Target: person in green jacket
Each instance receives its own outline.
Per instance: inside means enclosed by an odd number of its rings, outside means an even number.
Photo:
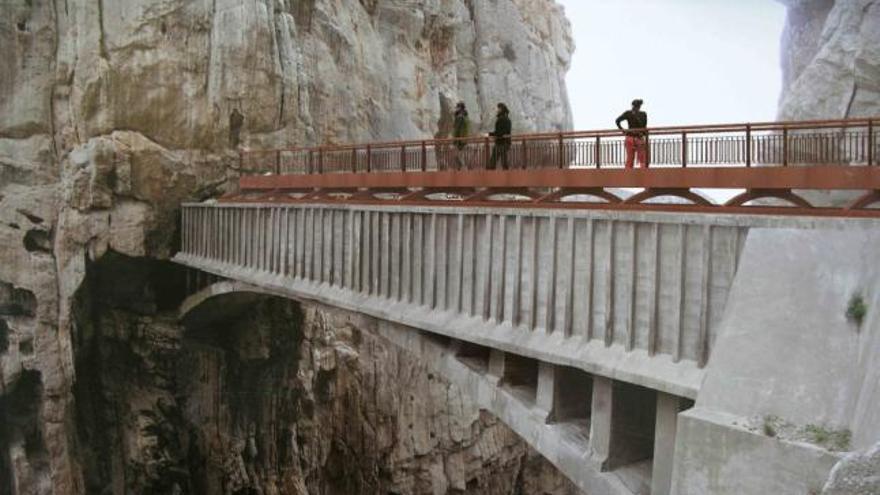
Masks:
[[[461,155],[467,144],[465,139],[470,135],[470,124],[467,111],[464,102],[458,102],[455,110],[453,128],[453,138],[456,138],[454,142],[457,151],[455,160],[458,168],[463,168],[463,163]]]
[[[502,169],[508,170],[508,152],[511,145],[511,140],[512,124],[509,115],[509,108],[503,103],[498,103],[494,132],[490,133],[490,136],[495,138],[495,142],[487,169],[494,170],[498,161],[501,160]]]

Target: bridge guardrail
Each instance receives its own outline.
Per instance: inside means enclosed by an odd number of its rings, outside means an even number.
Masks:
[[[658,127],[645,130],[648,143],[648,161],[651,167],[722,167],[840,165],[877,165],[876,119],[839,120],[706,125],[698,126]],[[484,170],[491,167],[491,158],[497,143],[490,137],[453,138],[259,150],[241,151],[241,167],[245,174],[290,174],[365,173],[459,170]],[[618,130],[599,130],[513,135],[507,154],[507,169],[624,168],[626,155],[625,134]],[[503,168],[499,158],[497,168]]]

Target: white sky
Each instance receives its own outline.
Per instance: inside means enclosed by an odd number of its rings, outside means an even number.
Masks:
[[[567,81],[576,130],[614,128],[614,118],[630,107],[630,101],[637,97],[646,100],[643,109],[649,114],[649,126],[768,121],[775,120],[777,103],[781,85],[779,45],[785,14],[785,6],[774,0],[557,0],[562,4],[571,23],[576,47]]]

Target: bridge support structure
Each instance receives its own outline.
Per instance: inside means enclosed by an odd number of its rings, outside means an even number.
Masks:
[[[843,383],[852,376],[873,376],[870,368],[856,372],[847,366],[862,366],[853,337],[824,306],[831,300],[842,309],[853,288],[875,275],[879,260],[860,261],[877,246],[875,220],[552,210],[534,208],[475,209],[309,204],[225,204],[185,206],[183,248],[174,261],[196,269],[258,287],[261,292],[325,304],[378,319],[380,335],[415,353],[513,429],[590,494],[738,492],[772,492],[773,483],[759,476],[745,480],[739,465],[728,471],[727,449],[753,448],[761,460],[774,459],[783,451],[806,466],[802,478],[784,477],[787,484],[806,489],[837,458],[835,454],[760,435],[741,426],[754,414],[778,414],[807,421],[816,410],[837,424],[852,424],[860,443],[880,429],[866,414],[852,421],[852,411],[827,411],[827,380]],[[789,383],[811,392],[805,411],[793,406]],[[821,355],[826,362],[819,373],[793,357]],[[873,385],[866,382],[847,386],[871,392]],[[806,305],[792,293],[809,292]],[[784,280],[806,278],[791,289]],[[749,253],[746,273],[742,273],[743,253]],[[821,283],[833,271],[835,284]],[[766,469],[749,460],[749,470]],[[773,394],[762,394],[763,386],[773,387]]]

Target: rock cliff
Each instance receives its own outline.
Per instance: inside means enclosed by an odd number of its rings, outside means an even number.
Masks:
[[[836,119],[854,117],[880,117],[880,0],[782,0],[788,7],[781,49],[783,76],[783,91],[780,98],[779,119]],[[821,493],[828,495],[835,494],[872,493],[878,489],[878,478],[880,443],[862,453],[853,453],[838,462]]]
[[[139,493],[158,480],[198,492],[200,479],[274,494],[270,477],[294,476],[308,489],[334,493],[326,473],[308,462],[330,458],[325,451],[298,457],[289,449],[319,449],[295,440],[277,445],[273,459],[229,456],[211,460],[190,452],[251,452],[251,438],[266,439],[251,431],[278,424],[286,428],[300,419],[274,423],[256,414],[295,414],[290,410],[237,408],[234,387],[223,400],[186,402],[218,406],[213,415],[181,410],[178,396],[195,377],[168,363],[190,349],[170,313],[180,280],[164,262],[176,246],[177,205],[183,200],[202,200],[224,193],[238,174],[234,144],[251,147],[429,136],[447,132],[454,101],[465,100],[478,127],[487,128],[495,101],[506,101],[513,110],[516,130],[565,129],[571,121],[563,79],[572,49],[568,23],[553,0],[258,0],[254,2],[158,0],[9,0],[0,8],[0,201],[0,493]],[[408,472],[417,478],[436,468],[439,456],[460,455],[488,465],[483,476],[523,486],[514,475],[528,465],[547,470],[540,460],[524,462],[524,447],[505,429],[470,409],[455,418],[469,434],[415,456],[401,455],[398,443],[385,447],[382,458],[339,469],[397,469],[387,458],[410,459],[409,467],[345,487],[393,487],[401,493],[429,493],[421,481],[405,481]],[[231,365],[244,374],[253,373],[270,386],[287,381],[287,376],[262,377],[258,358],[213,358],[195,354],[206,368],[183,370],[209,377],[226,376],[210,369]],[[383,381],[382,369],[372,382],[354,380],[327,403],[357,428],[374,428],[374,421],[351,415],[363,410],[344,401],[357,387]],[[467,483],[478,470],[472,466],[445,480],[473,494]],[[129,274],[105,295],[100,279],[118,272]],[[485,456],[464,454],[485,440],[493,445]],[[432,387],[412,389],[419,402],[427,401]],[[380,412],[396,422],[400,413],[392,405]],[[232,357],[247,351],[211,344]],[[225,423],[216,435],[201,424]],[[134,264],[110,262],[119,257],[141,260]],[[355,357],[352,374],[368,363]],[[319,448],[354,449],[343,442]],[[238,424],[223,415],[250,417]],[[227,436],[228,424],[243,425]],[[100,302],[124,299],[122,306]],[[432,414],[445,414],[444,404]]]
[[[788,9],[781,50],[783,75],[783,90],[780,100],[779,119],[834,119],[850,117],[874,117],[880,115],[880,2],[873,0],[783,0]]]
[[[206,302],[205,317],[178,322],[174,310],[182,273],[163,262],[135,259],[109,252],[93,267],[74,304],[81,338],[77,345],[77,424],[87,492],[227,494],[250,493],[309,494],[463,493],[486,494],[535,493],[577,493],[567,481],[498,421],[477,409],[467,397],[415,360],[375,336],[373,319],[329,308],[245,294],[228,295]],[[105,456],[101,452],[120,452],[119,456]]]

